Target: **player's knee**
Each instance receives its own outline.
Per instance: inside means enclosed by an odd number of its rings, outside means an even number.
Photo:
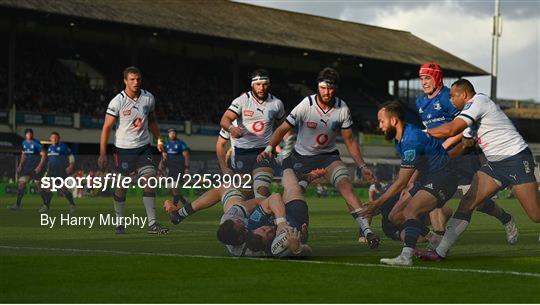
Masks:
[[[149,165],[141,167],[137,170],[137,172],[139,177],[152,177],[156,175],[156,171],[154,167],[155,166]]]
[[[222,204],[225,205],[233,198],[237,198],[244,199],[244,196],[241,191],[240,191],[236,189],[230,189],[226,191],[225,191],[222,196],[221,199]]]
[[[330,177],[331,177],[331,183],[337,188],[343,188],[344,186],[342,182],[340,185],[340,182],[347,181],[349,181],[349,172],[345,166],[343,165],[338,165],[333,171]]]
[[[269,187],[272,182],[273,178],[273,174],[268,172],[262,171],[258,172],[256,172],[253,176],[253,184],[254,194],[256,198],[264,198],[270,196]]]

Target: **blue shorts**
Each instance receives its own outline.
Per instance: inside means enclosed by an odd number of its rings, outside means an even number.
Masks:
[[[49,177],[57,177],[65,179],[66,178],[69,176],[66,172],[66,168],[49,168],[46,173],[46,176]]]
[[[301,230],[303,224],[309,225],[309,218],[308,207],[306,202],[302,200],[293,200],[285,204],[286,213],[286,217],[287,221],[291,227],[298,229],[296,230]]]
[[[29,177],[29,180],[40,180],[43,175],[43,173],[42,172],[38,173],[35,172],[35,167],[24,167],[24,165],[19,175],[19,177]]]
[[[114,155],[115,166],[117,171],[123,175],[127,176],[141,168],[146,166],[150,166],[154,167],[154,163],[152,155],[151,147],[150,145],[146,145],[141,147],[132,149],[126,149],[116,148]]]
[[[409,191],[410,195],[413,196],[420,190],[426,191],[434,196],[437,200],[437,207],[442,207],[446,202],[452,198],[456,191],[458,186],[458,178],[455,172],[451,168],[446,168],[433,173],[428,173],[419,180],[415,184]]]
[[[512,185],[518,185],[537,181],[535,175],[534,176],[535,164],[534,159],[529,148],[528,148],[515,155],[507,158],[501,161],[491,162],[489,161],[480,168],[480,170],[495,179],[502,188]]]
[[[183,176],[185,171],[185,167],[168,167],[168,172],[167,176],[172,178],[177,179],[180,174],[180,180],[182,180],[182,176]]]
[[[259,168],[268,167],[274,169],[276,166],[276,161],[272,158],[266,158],[260,162],[257,160],[257,156],[266,148],[244,149],[238,148],[234,148],[234,162],[231,162],[232,168],[235,173],[242,174],[251,174],[255,169]]]

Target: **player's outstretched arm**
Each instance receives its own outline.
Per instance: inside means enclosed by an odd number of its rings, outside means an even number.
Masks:
[[[358,167],[360,168],[364,177],[370,182],[372,182],[376,180],[374,173],[368,168],[362,156],[361,149],[360,151],[359,145],[355,138],[354,139],[353,133],[351,127],[346,129],[341,129],[341,134],[348,151]]]
[[[273,151],[276,146],[280,144],[284,136],[291,130],[293,126],[286,121],[285,121],[275,130],[271,137],[270,141],[267,146],[265,150],[259,154],[257,160],[260,161],[267,157],[271,157]]]
[[[460,133],[464,131],[468,126],[466,121],[458,117],[452,121],[434,128],[426,130],[432,137],[439,138],[447,138],[455,136]]]
[[[402,167],[399,172],[398,177],[386,191],[376,200],[367,204],[367,208],[364,209],[361,213],[364,217],[373,215],[375,210],[382,205],[382,204],[398,194],[407,187],[408,183],[415,172],[416,168],[404,168]]]
[[[218,136],[216,143],[216,154],[219,166],[223,174],[232,174],[232,170],[228,168],[227,163],[227,151],[228,153],[227,146],[228,140],[220,136]]]
[[[101,169],[102,167],[102,169],[106,167],[107,159],[106,155],[107,153],[107,146],[109,135],[111,131],[115,123],[116,125],[117,118],[114,116],[107,114],[106,113],[104,122],[100,139],[100,155],[98,160],[98,164]]]

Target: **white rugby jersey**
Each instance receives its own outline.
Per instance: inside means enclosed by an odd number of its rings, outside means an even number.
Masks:
[[[242,219],[246,226],[247,226],[249,214],[247,212],[244,208],[238,205],[234,205],[224,213],[220,221],[220,224],[224,223],[227,220]],[[255,252],[247,248],[246,244],[244,243],[238,246],[229,245],[225,245],[230,254],[234,256],[265,256],[264,251]]]
[[[351,128],[353,124],[349,108],[344,101],[336,97],[334,104],[331,108],[325,111],[316,103],[316,95],[312,95],[303,99],[291,112],[287,118],[287,122],[298,129],[296,139],[295,150],[301,155],[308,155],[310,156],[337,151],[335,140],[337,133],[343,129]]]
[[[275,121],[279,121],[285,116],[284,107],[282,101],[269,93],[266,100],[261,103],[254,97],[251,92],[246,92],[234,100],[228,109],[238,115],[238,126],[244,128],[243,136],[235,140],[234,147],[246,149],[259,148],[263,148],[267,146],[270,140],[273,130],[273,125]]]
[[[458,117],[464,120],[470,126],[476,126],[477,130],[477,142],[480,147],[489,161],[499,161],[517,154],[528,147],[526,143],[506,114],[487,96],[483,94],[476,94],[472,99],[467,102]]]
[[[141,90],[140,94],[136,101],[132,99],[123,91],[116,95],[111,101],[108,106],[106,113],[117,118],[117,127],[115,135],[115,146],[124,149],[131,149],[141,147],[150,143],[150,136],[148,128],[148,120],[149,114],[155,110],[155,100],[153,95],[149,92],[145,90]]]

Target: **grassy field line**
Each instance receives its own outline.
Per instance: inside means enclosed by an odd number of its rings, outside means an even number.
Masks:
[[[341,262],[322,261],[312,260],[281,260],[264,258],[242,257],[215,256],[195,255],[171,253],[136,252],[111,250],[89,249],[57,248],[35,247],[25,247],[0,245],[0,249],[22,250],[39,251],[45,251],[68,252],[93,254],[91,253],[123,255],[148,256],[158,256],[181,257],[190,258],[213,259],[238,260],[252,260],[269,262],[286,263],[314,264],[325,265],[333,265],[357,267],[382,268],[407,269],[412,270],[420,270],[444,272],[476,273],[485,274],[512,275],[515,276],[540,278],[540,273],[520,272],[516,271],[504,270],[467,269],[418,266],[405,267],[395,266],[389,266],[380,264]]]

